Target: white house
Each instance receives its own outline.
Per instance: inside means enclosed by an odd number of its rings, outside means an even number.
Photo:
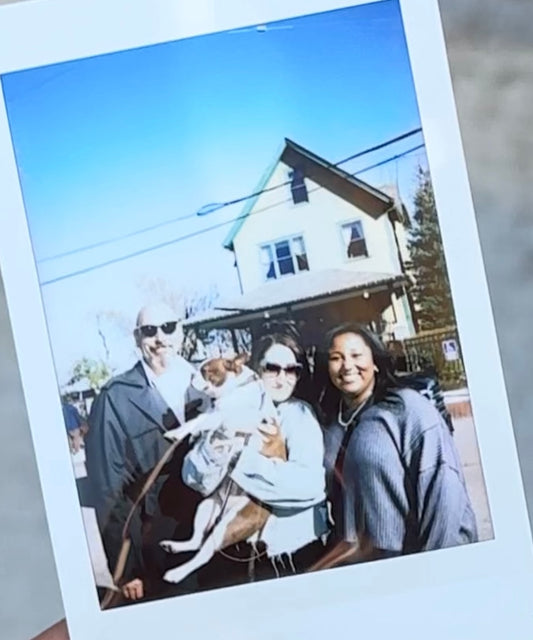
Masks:
[[[282,152],[264,175],[224,242],[225,248],[234,253],[242,295],[236,299],[219,302],[218,308],[200,318],[192,318],[188,323],[203,328],[244,328],[266,319],[294,320],[312,341],[329,324],[350,320],[368,323],[386,339],[401,339],[413,335],[415,330],[408,290],[409,281],[405,267],[408,257],[405,230],[409,223],[406,210],[390,189],[378,190],[286,138]]]

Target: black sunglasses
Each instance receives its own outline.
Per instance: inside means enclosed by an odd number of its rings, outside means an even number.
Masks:
[[[160,325],[144,325],[137,327],[137,331],[144,337],[149,338],[153,337],[157,334],[157,330],[161,327],[162,332],[167,335],[170,335],[174,333],[178,324],[178,321],[170,321],[172,322],[167,322]]]
[[[303,366],[298,363],[284,367],[281,366],[281,365],[269,362],[265,362],[262,366],[264,372],[273,376],[279,376],[282,371],[288,376],[299,378],[302,372]]]

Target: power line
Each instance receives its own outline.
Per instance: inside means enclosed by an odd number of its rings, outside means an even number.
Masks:
[[[368,166],[363,169],[351,174],[348,174],[352,177],[355,177],[386,164],[402,158],[403,157],[420,149],[425,147],[425,144],[421,144],[406,150],[406,151],[369,166]],[[323,188],[322,186],[317,186],[313,188],[308,190],[309,193],[313,193]],[[280,206],[278,205],[292,200],[289,198],[280,203],[273,206]],[[265,209],[255,212],[258,213],[264,211]]]
[[[361,174],[384,165],[388,163],[401,158],[420,149],[425,147],[425,142],[404,152],[391,157],[387,159],[374,164],[354,173],[350,174],[353,178],[354,177]]]
[[[330,166],[338,166],[354,159],[361,157],[361,156],[381,149],[392,144],[422,132],[422,128],[419,127],[412,130],[388,141],[380,144],[348,157],[342,160],[335,164],[331,164]],[[355,176],[357,174],[351,174]]]
[[[100,241],[81,247],[43,258],[36,262],[39,264],[72,255],[110,244],[154,230],[170,224],[188,219],[196,216],[196,214],[188,214],[183,216],[170,219],[141,229]]]
[[[417,128],[403,134],[387,141],[366,149],[341,160],[336,163],[326,162],[325,167],[327,169],[338,167],[350,161],[381,149],[403,140],[416,134],[421,132],[422,128]],[[289,180],[279,184],[262,190],[243,197],[222,203],[214,203],[203,206],[195,215],[205,215],[231,205],[239,203],[249,199],[280,188],[288,185],[292,182]]]
[[[238,220],[244,219],[250,215],[255,215],[289,201],[290,199],[285,200],[250,214],[242,214],[229,220],[222,222],[216,224],[152,246],[144,248],[135,252],[84,268],[40,283],[42,287],[81,275],[88,273],[95,270],[155,251],[166,247],[221,228]],[[369,166],[349,175],[353,177],[361,174],[390,162],[397,160],[426,146],[422,144],[414,147],[378,163]],[[311,191],[315,191],[323,187],[317,187]]]
[[[194,213],[168,219],[159,223],[152,225],[127,233],[63,252],[50,256],[45,257],[37,261],[38,264],[58,259],[104,246],[158,229],[159,228],[182,221],[217,211],[223,208],[237,204],[258,196],[284,187],[290,184],[290,180],[277,185],[263,189],[245,196],[221,203],[214,203],[206,205],[198,211]],[[376,151],[413,136],[421,132],[421,128],[416,128],[389,140],[347,157],[336,163],[326,163],[326,168],[330,168],[337,167],[350,161]]]

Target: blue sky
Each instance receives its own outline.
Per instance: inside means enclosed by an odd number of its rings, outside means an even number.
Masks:
[[[43,287],[43,298],[60,382],[77,357],[102,355],[93,317],[97,311],[115,311],[132,316],[143,297],[138,285],[142,278],[161,277],[173,287],[201,289],[216,281],[222,293],[235,291],[236,283],[231,254],[222,249],[222,241],[240,207],[235,205],[201,218],[193,214],[203,205],[239,197],[251,192],[287,137],[333,162],[417,127],[420,123],[399,7],[396,0],[386,1],[284,21],[263,32],[252,30],[213,34],[150,47],[9,74],[2,80],[32,240],[41,283],[222,223],[229,223],[186,241]],[[426,163],[422,151],[360,176],[375,185],[398,180],[403,197],[409,205],[417,162]],[[88,251],[48,262],[41,259],[127,234],[172,218],[189,216],[185,220]],[[422,142],[420,135],[342,166],[352,172],[401,152]]]

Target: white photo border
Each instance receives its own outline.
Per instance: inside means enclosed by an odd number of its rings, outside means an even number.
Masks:
[[[357,635],[412,637],[415,616],[418,629],[431,628],[433,640],[455,637],[481,638],[503,633],[516,640],[529,637],[533,563],[530,531],[507,399],[456,114],[437,0],[399,0],[402,13],[441,227],[495,535],[494,541],[285,579],[218,590],[103,612],[99,608],[66,438],[51,426],[62,419],[55,372],[4,101],[0,99],[0,260],[60,584],[73,640],[109,640],[124,637],[135,640],[159,633],[175,633],[186,637],[247,639],[320,638],[350,624]],[[283,0],[194,0],[94,0],[90,3],[70,0],[52,0],[9,5],[0,9],[0,74],[223,30],[368,3],[368,0],[291,0],[290,9]]]

